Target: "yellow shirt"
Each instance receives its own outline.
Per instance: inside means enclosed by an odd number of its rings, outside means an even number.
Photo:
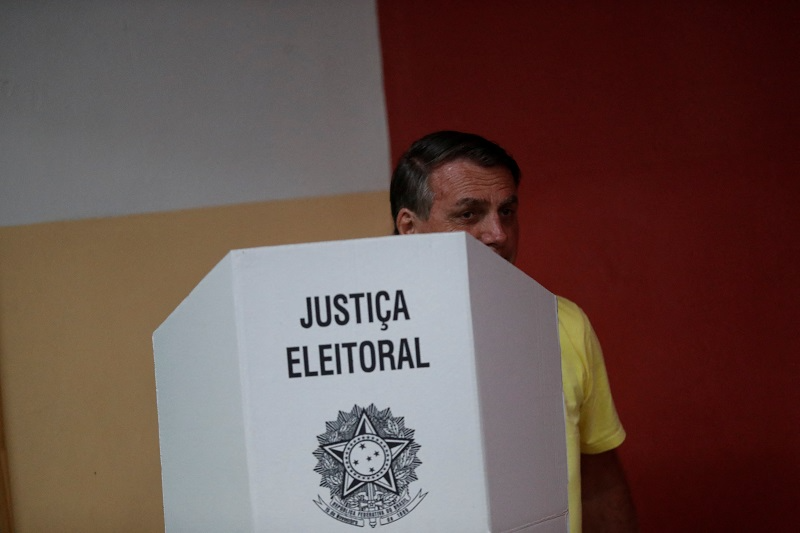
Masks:
[[[620,445],[625,437],[625,432],[620,422],[613,403],[600,344],[588,318],[576,304],[562,297],[557,297],[559,330],[562,364],[562,376],[565,406],[566,425],[570,527],[571,533],[581,533],[581,509],[580,454],[595,454],[610,450]]]

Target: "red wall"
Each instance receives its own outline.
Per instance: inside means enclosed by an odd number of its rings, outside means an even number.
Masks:
[[[796,506],[800,501],[800,404],[797,342],[800,256],[798,211],[800,163],[799,10],[793,2],[523,2],[378,0],[392,153],[395,160],[412,140],[432,130],[448,128],[478,132],[504,145],[522,164],[523,238],[519,266],[553,291],[578,301],[590,315],[603,343],[617,403],[630,437],[621,449],[644,531],[788,531],[798,523]]]

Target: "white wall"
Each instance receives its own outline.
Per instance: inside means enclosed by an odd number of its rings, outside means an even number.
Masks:
[[[376,12],[373,0],[181,1],[76,0],[60,2],[8,0],[0,3],[0,226],[89,217],[99,217],[266,200],[384,190],[388,188],[389,158]]]

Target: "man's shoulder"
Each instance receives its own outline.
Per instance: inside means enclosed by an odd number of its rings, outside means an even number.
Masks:
[[[556,296],[557,302],[558,318],[559,326],[564,329],[572,333],[582,333],[588,322],[587,316],[579,306],[570,300],[561,296]]]

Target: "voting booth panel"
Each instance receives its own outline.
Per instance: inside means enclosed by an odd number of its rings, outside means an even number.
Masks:
[[[567,531],[567,475],[560,361],[555,296],[467,234],[449,233],[270,247],[232,251],[209,273],[154,334],[154,345],[166,531],[347,532],[365,526],[389,532],[444,532]]]

